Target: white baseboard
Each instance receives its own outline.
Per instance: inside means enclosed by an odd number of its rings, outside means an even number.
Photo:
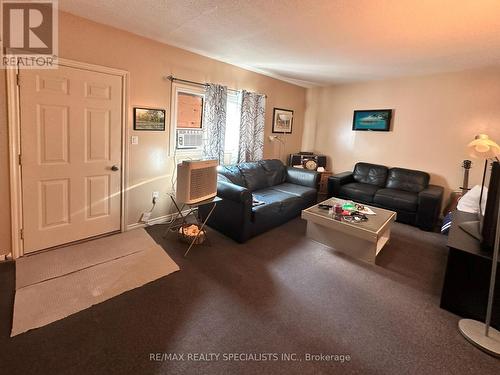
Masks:
[[[150,220],[149,219],[147,223],[141,222],[135,223],[127,225],[126,231],[127,229],[127,231],[139,228],[141,228],[157,224],[161,224],[167,222],[168,222],[173,219],[176,215],[176,213],[171,213],[173,214],[169,214],[154,218]],[[185,215],[191,210],[183,210],[182,214]]]

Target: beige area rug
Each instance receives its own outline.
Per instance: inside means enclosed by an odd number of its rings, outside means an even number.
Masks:
[[[179,270],[178,266],[152,238],[142,228],[127,232],[49,251],[16,260],[16,289],[11,337],[35,328],[41,327],[152,281]]]

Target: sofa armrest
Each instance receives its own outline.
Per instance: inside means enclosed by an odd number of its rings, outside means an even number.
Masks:
[[[417,212],[416,225],[422,229],[427,230],[433,230],[438,220],[442,202],[444,190],[442,186],[430,185],[425,189],[418,194],[418,207]]]
[[[252,202],[252,195],[248,189],[244,187],[228,182],[221,181],[217,181],[217,196],[223,199],[227,199],[237,203],[241,203],[249,205],[251,208]]]
[[[348,183],[354,182],[354,179],[353,172],[348,171],[346,172],[339,173],[329,177],[328,180],[328,197],[337,196],[339,195],[340,187]]]
[[[300,185],[317,189],[318,187],[318,183],[319,173],[315,171],[306,170],[304,169],[291,167],[287,167],[286,174],[286,181],[293,184]]]
[[[208,218],[207,224],[211,227],[241,243],[245,242],[250,236],[250,230],[252,210],[252,195],[249,190],[244,187],[225,181],[218,181],[217,188],[217,196],[223,200],[217,202],[212,215]],[[205,221],[213,205],[203,205],[197,208],[201,219]]]

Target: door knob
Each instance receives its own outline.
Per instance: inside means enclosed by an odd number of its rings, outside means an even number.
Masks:
[[[120,168],[116,165],[113,165],[111,168],[112,171],[118,171],[119,169]]]

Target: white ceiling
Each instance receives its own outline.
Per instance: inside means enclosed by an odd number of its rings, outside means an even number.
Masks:
[[[451,71],[500,64],[500,0],[146,0],[59,0],[59,6],[62,10],[219,60],[304,86],[318,85]]]

